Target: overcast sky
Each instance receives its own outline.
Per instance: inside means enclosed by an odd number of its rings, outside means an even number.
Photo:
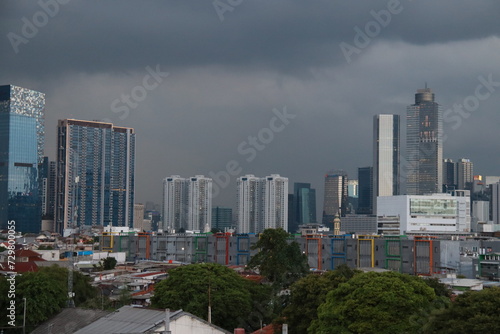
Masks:
[[[318,213],[322,210],[324,173],[332,169],[343,169],[355,180],[358,167],[372,165],[372,117],[380,113],[402,114],[403,130],[406,106],[413,103],[415,91],[427,82],[445,111],[445,131],[444,156],[453,159],[465,157],[473,161],[475,174],[500,175],[499,133],[500,115],[500,2],[460,0],[435,1],[305,1],[301,0],[133,1],[48,0],[32,1],[2,0],[0,4],[0,84],[13,84],[46,93],[46,154],[55,159],[56,125],[58,119],[108,120],[119,126],[134,127],[136,132],[136,202],[154,201],[161,204],[162,179],[170,175],[192,176],[226,171],[229,166],[234,175],[252,174],[262,176],[277,173],[289,178],[291,191],[295,182],[310,182],[317,190]],[[235,175],[232,180],[213,200],[215,205],[235,206]],[[462,112],[452,106],[466,105]],[[252,144],[250,136],[258,138],[262,138]]]

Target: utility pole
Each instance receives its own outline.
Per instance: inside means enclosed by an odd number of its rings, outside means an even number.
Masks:
[[[67,288],[68,292],[68,297],[67,308],[75,308],[74,302],[73,281],[73,275],[74,263],[73,252],[76,248],[74,247],[70,250],[69,257],[68,280],[68,284]],[[74,181],[75,189],[73,195],[73,217],[71,226],[70,231],[77,227],[78,211],[78,207],[76,201],[79,183],[79,176],[76,176]],[[74,246],[74,242],[73,245]]]
[[[165,310],[165,332],[163,333],[167,334],[171,334],[170,327],[170,309],[168,308],[166,309]]]
[[[27,300],[24,296],[23,301],[24,299],[24,306],[23,323],[23,334],[27,333],[26,332],[26,306]]]

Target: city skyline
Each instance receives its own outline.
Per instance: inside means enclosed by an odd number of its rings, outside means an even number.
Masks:
[[[500,69],[500,29],[496,17],[500,4],[491,1],[402,2],[387,24],[378,23],[373,14],[388,12],[387,1],[346,3],[334,1],[314,5],[299,2],[283,3],[248,2],[225,13],[222,21],[211,3],[183,2],[179,4],[159,2],[147,4],[131,2],[89,4],[75,0],[59,6],[57,15],[49,16],[38,3],[5,2],[1,4],[2,32],[0,55],[6,65],[0,75],[0,83],[26,87],[46,94],[46,155],[55,160],[57,119],[110,120],[116,126],[133,127],[140,136],[137,145],[136,201],[161,203],[162,189],[157,186],[166,175],[220,175],[220,194],[214,200],[214,205],[233,207],[237,177],[245,174],[264,175],[277,172],[295,182],[306,182],[316,189],[318,215],[323,205],[323,174],[330,169],[344,169],[351,179],[356,176],[358,167],[372,165],[372,117],[377,114],[396,114],[404,119],[406,106],[412,103],[413,93],[427,81],[443,108],[443,157],[466,157],[473,161],[475,174],[497,175],[500,157],[496,155],[498,138],[495,124],[500,123]],[[50,20],[27,37],[23,35],[23,26],[45,13]],[[13,45],[8,36],[19,35],[23,42]],[[340,46],[353,45],[353,53],[347,55]],[[380,29],[367,34],[366,26]],[[224,172],[231,177],[226,185]],[[402,138],[405,130],[401,118]]]

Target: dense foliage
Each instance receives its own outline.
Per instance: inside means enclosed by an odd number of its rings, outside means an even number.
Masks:
[[[426,328],[425,333],[444,333],[442,334],[463,333],[473,334],[480,333],[500,333],[500,288],[495,287],[485,289],[481,291],[470,291],[458,296],[449,308],[443,310],[435,314]]]
[[[327,293],[332,290],[337,288],[339,284],[347,282],[350,279],[357,273],[345,265],[341,265],[335,271],[329,271],[321,275],[315,274],[311,274],[295,282],[291,287],[291,296],[288,305],[284,310],[282,316],[289,326],[289,334],[297,334],[306,333],[308,328],[313,320],[317,319],[317,308],[325,301]]]
[[[422,327],[422,319],[427,317],[429,313],[435,306],[434,302],[437,298],[435,292],[421,278],[413,276],[391,272],[377,273],[371,272],[356,275],[345,283],[340,284],[337,288],[329,292],[324,303],[318,308],[318,319],[313,321],[309,329],[309,333],[408,333],[415,333]]]
[[[153,307],[168,308],[173,310],[182,309],[204,319],[208,318],[208,306],[211,305],[211,318],[213,323],[228,330],[232,330],[240,325],[245,325],[251,322],[249,318],[255,308],[255,302],[266,304],[265,300],[268,295],[266,288],[239,276],[235,271],[219,264],[191,264],[193,265],[182,266],[169,271],[169,277],[156,285],[154,295],[152,299]]]
[[[26,298],[26,323],[28,329],[32,329],[38,324],[46,320],[51,316],[57,313],[67,305],[68,295],[67,285],[68,277],[68,273],[67,269],[55,266],[49,267],[43,267],[37,272],[31,272],[16,276],[15,283],[16,326],[20,326],[23,321],[24,302],[22,298]],[[74,300],[76,306],[82,305],[86,300],[95,296],[97,291],[89,284],[88,278],[78,272],[74,272],[73,282],[74,282],[73,292],[75,293]],[[9,290],[10,284],[6,277],[0,277],[0,292],[3,298],[0,298],[0,308],[6,309],[11,298],[7,298]],[[3,316],[0,320],[0,327],[7,327],[7,318]]]
[[[293,283],[306,275],[309,271],[306,256],[301,252],[299,244],[295,241],[289,242],[290,234],[282,229],[267,229],[260,234],[258,242],[253,247],[253,249],[259,249],[258,253],[252,257],[248,264],[248,268],[257,268],[261,274],[267,278],[278,289],[287,288]]]

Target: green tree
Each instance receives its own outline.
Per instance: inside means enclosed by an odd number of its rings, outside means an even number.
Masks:
[[[117,260],[113,257],[108,257],[103,260],[103,269],[106,270],[110,270],[114,269],[117,263]]]
[[[452,333],[466,333],[470,334],[483,333],[500,333],[500,298],[500,288],[496,287],[492,287],[479,291],[470,291],[458,296],[449,308],[436,312],[424,330],[425,333],[441,333],[445,334]]]
[[[21,325],[23,318],[24,302],[23,298],[26,298],[27,303],[26,322],[28,328],[32,328],[56,313],[66,306],[68,293],[67,288],[68,270],[55,265],[50,267],[41,267],[38,272],[31,272],[16,276],[15,292],[16,314],[17,325]],[[75,305],[79,305],[95,295],[96,291],[89,283],[89,279],[85,276],[78,272],[74,272],[74,296]],[[5,277],[0,277],[0,292],[4,298],[0,298],[0,308],[5,309],[10,300],[7,296],[9,284]],[[3,317],[0,320],[0,327],[5,327],[7,318]]]
[[[259,239],[252,249],[259,249],[258,253],[252,257],[248,264],[248,268],[258,268],[260,273],[273,283],[276,289],[288,288],[294,282],[308,274],[309,270],[307,262],[307,257],[301,252],[299,244],[295,241],[289,243],[288,240],[292,235],[280,228],[276,229],[266,229],[260,234]]]
[[[317,319],[317,309],[325,300],[328,292],[338,287],[339,284],[346,282],[359,272],[351,269],[346,265],[341,265],[336,270],[330,271],[320,275],[316,274],[310,274],[294,283],[290,288],[291,292],[290,300],[283,312],[282,316],[289,325],[289,333],[296,334],[306,333],[308,328],[313,320]]]
[[[444,284],[439,281],[439,279],[434,277],[435,278],[428,278],[424,279],[425,283],[430,287],[433,288],[437,296],[439,296],[444,297],[449,299],[451,297],[452,293],[451,289],[449,288]]]
[[[211,306],[212,322],[217,325],[230,330],[235,329],[240,323],[244,323],[252,310],[252,296],[248,284],[255,284],[239,276],[236,272],[222,265],[210,263],[204,264],[193,264],[179,267],[170,271],[168,278],[156,284],[152,303],[153,307],[168,308],[174,310],[181,309],[207,320],[209,302]]]
[[[318,319],[313,322],[307,332],[316,334],[325,333],[413,333],[418,332],[427,316],[434,306],[433,302],[437,299],[433,290],[420,278],[413,276],[393,272],[377,273],[371,272],[356,275],[345,283],[340,284],[337,288],[329,292],[324,303],[318,308]]]

